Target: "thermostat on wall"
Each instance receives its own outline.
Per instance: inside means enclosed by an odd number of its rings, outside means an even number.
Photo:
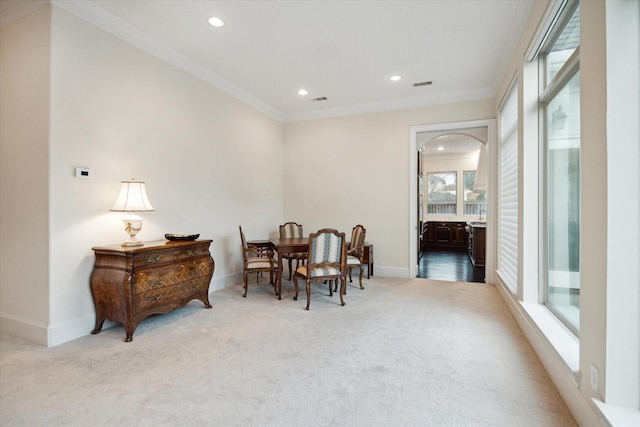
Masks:
[[[92,172],[89,168],[85,168],[79,167],[75,169],[75,176],[76,178],[85,179],[91,179],[92,177]]]

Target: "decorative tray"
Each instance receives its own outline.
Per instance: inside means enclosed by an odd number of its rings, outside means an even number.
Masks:
[[[173,241],[190,241],[195,240],[201,235],[197,234],[184,235],[182,234],[165,234],[165,238],[168,240]]]

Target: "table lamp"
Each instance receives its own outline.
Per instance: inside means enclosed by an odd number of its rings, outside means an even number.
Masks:
[[[143,245],[143,243],[135,238],[136,234],[141,230],[143,221],[141,217],[136,214],[136,212],[150,211],[154,210],[147,196],[144,182],[139,182],[132,179],[129,181],[122,181],[119,195],[116,201],[110,211],[119,212],[125,212],[129,213],[123,220],[125,226],[125,230],[129,235],[129,240],[122,243],[122,246],[130,247]]]

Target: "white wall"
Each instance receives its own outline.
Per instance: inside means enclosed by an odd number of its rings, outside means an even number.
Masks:
[[[410,195],[408,162],[411,154],[408,148],[409,126],[483,119],[495,117],[495,100],[489,99],[479,101],[315,120],[285,124],[284,218],[302,223],[308,232],[327,226],[350,232],[354,225],[363,224],[367,230],[367,241],[374,244],[375,271],[378,276],[409,277],[409,213]]]
[[[263,238],[275,231],[282,218],[282,154],[283,124],[55,6],[46,6],[52,9],[51,42],[51,126],[48,143],[41,141],[35,153],[26,153],[25,147],[9,141],[10,157],[2,160],[10,163],[32,154],[46,158],[35,172],[45,174],[36,183],[27,182],[23,194],[39,193],[44,185],[47,190],[41,222],[50,226],[50,255],[38,256],[39,262],[50,267],[50,273],[40,275],[42,292],[23,292],[14,276],[2,281],[2,318],[17,315],[42,322],[49,336],[44,345],[54,345],[89,333],[95,320],[89,280],[94,258],[91,246],[121,243],[126,238],[120,215],[108,212],[117,195],[120,181],[131,178],[146,182],[149,197],[156,211],[141,214],[146,222],[137,237],[144,241],[163,239],[164,233],[200,233],[202,238],[213,239],[212,252],[216,265],[211,289],[237,283],[242,266],[238,225],[242,225],[248,238]],[[17,243],[16,258],[31,256],[27,268],[34,268],[33,248],[46,245],[47,229],[37,235],[24,235]],[[21,219],[13,217],[5,220],[3,203],[3,246],[5,230],[23,223],[27,213],[38,209],[23,210]],[[91,167],[94,177],[90,180],[74,179],[74,167]],[[51,309],[44,319],[35,315],[27,303]],[[13,79],[10,84],[18,84],[28,96],[33,89]],[[21,29],[29,22],[24,20],[11,25]]]
[[[640,409],[640,309],[640,266],[637,261],[640,257],[640,225],[638,221],[629,221],[629,218],[640,218],[640,123],[640,79],[640,2],[610,1],[606,3],[606,19],[607,129],[607,263],[606,378],[604,386],[606,401],[611,404]]]
[[[0,134],[0,315],[0,327],[4,330],[11,328],[19,335],[37,342],[46,342],[49,316],[49,185],[48,181],[49,169],[48,135],[49,131],[49,57],[50,9],[46,7],[26,17],[21,22],[8,25],[0,30]]]
[[[133,177],[146,181],[155,212],[143,214],[146,223],[139,237],[144,240],[161,238],[165,232],[199,232],[203,238],[212,238],[216,270],[212,287],[234,283],[241,266],[237,225],[242,224],[249,238],[259,238],[276,232],[277,224],[290,219],[303,223],[307,232],[329,225],[349,232],[356,223],[366,225],[368,241],[375,244],[376,274],[406,277],[409,265],[409,199],[409,126],[492,118],[515,74],[523,81],[523,55],[543,15],[547,2],[535,2],[496,99],[282,124],[52,5],[2,29],[0,40],[1,55],[0,210],[0,328],[49,346],[86,334],[93,328],[93,308],[88,281],[93,261],[91,246],[118,243],[125,238],[119,215],[107,212],[117,195],[119,181]],[[562,363],[547,364],[558,356],[547,346],[535,348],[572,409],[590,397],[603,397],[607,378],[606,334],[607,310],[607,213],[601,206],[607,203],[607,153],[605,67],[605,8],[602,2],[582,2],[581,53],[583,116],[583,184],[588,185],[594,197],[583,200],[583,290],[580,309],[587,317],[581,326],[580,368],[583,381],[571,397],[566,394],[567,383],[558,368]],[[588,367],[592,363],[600,369],[600,388],[596,394],[588,390]],[[76,180],[72,173],[76,166],[90,167],[95,174],[93,180]],[[521,141],[527,148],[537,142]]]

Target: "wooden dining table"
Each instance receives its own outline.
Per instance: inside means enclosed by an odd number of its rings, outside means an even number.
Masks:
[[[278,266],[278,270],[276,276],[276,292],[280,301],[281,297],[283,264],[282,258],[282,254],[291,253],[308,253],[308,237],[294,238],[278,238],[274,237],[269,239],[273,246],[277,252]]]

